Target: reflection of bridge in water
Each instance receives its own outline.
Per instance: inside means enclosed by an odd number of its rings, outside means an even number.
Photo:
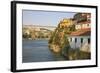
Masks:
[[[42,29],[49,30],[53,31],[56,27],[57,26],[48,26],[36,25],[23,25],[23,28],[36,29]]]

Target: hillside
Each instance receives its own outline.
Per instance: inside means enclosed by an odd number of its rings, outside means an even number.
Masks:
[[[75,30],[75,26],[74,25],[72,25],[72,22],[71,25],[69,25],[70,21],[69,22],[67,22],[68,19],[65,20],[64,18],[62,21],[58,24],[58,26],[52,34],[49,41],[49,46],[52,51],[54,51],[55,53],[64,53],[64,52],[67,52],[70,48],[69,42],[67,37],[68,34],[70,34],[73,31]],[[67,26],[68,23],[68,26]],[[69,27],[70,26],[70,27]]]

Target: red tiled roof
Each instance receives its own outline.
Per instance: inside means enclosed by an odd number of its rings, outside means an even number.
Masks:
[[[87,36],[91,35],[91,28],[87,28],[83,29],[77,30],[71,33],[70,36]]]
[[[90,24],[92,22],[90,21],[85,21],[81,22],[78,22],[78,24]]]

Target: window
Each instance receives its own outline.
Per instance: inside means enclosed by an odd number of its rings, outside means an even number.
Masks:
[[[75,38],[75,44],[77,42],[77,38]]]
[[[90,44],[90,38],[88,38],[88,44]]]
[[[83,38],[81,38],[81,43],[83,43]]]
[[[72,38],[70,38],[70,42],[72,42]]]
[[[86,25],[89,26],[89,24]]]

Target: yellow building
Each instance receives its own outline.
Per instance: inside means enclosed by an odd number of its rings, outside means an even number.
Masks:
[[[60,28],[72,26],[70,25],[73,25],[73,23],[72,19],[62,19],[64,20],[60,21]]]

